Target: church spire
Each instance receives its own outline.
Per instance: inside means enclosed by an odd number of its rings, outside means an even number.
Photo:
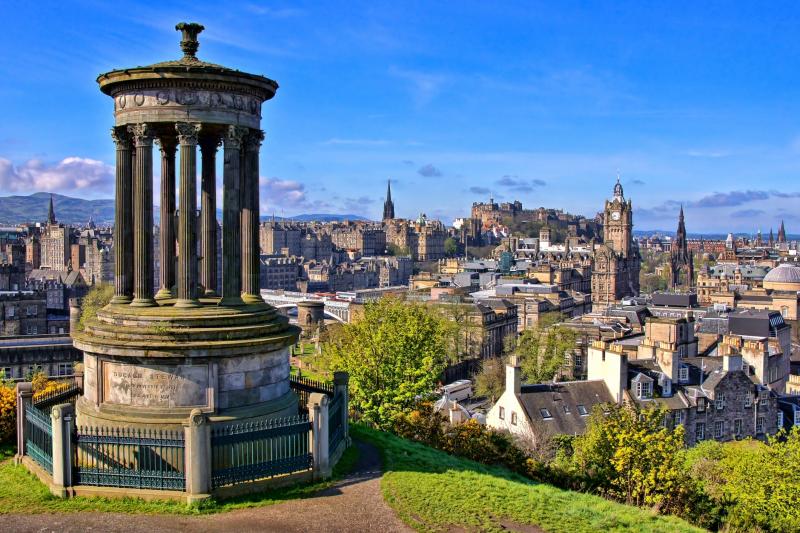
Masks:
[[[785,243],[786,241],[786,234],[785,229],[784,222],[782,219],[781,223],[777,236],[777,242],[780,243]]]
[[[54,212],[54,208],[53,197],[51,193],[50,197],[49,202],[48,216],[47,223],[51,225],[55,225],[57,223]]]
[[[387,179],[387,193],[383,211],[383,221],[394,219],[395,217],[394,205],[391,196],[391,181]]]

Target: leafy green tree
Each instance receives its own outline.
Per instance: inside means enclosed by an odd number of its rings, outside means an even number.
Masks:
[[[435,388],[440,374],[445,369],[449,329],[448,321],[436,310],[422,304],[405,302],[395,298],[384,298],[366,305],[363,317],[354,323],[344,325],[336,338],[323,346],[323,354],[331,357],[331,369],[347,371],[350,375],[351,404],[368,421],[386,429],[395,415],[411,408],[418,396],[429,393]]]
[[[728,529],[736,531],[800,531],[800,509],[798,497],[800,493],[800,430],[794,428],[789,434],[771,438],[765,443],[748,439],[743,441],[722,443],[711,441],[703,442],[686,453],[686,466],[690,477],[698,487],[715,505],[709,508],[717,514],[722,514],[724,523]]]
[[[457,242],[453,237],[448,237],[444,242],[444,251],[447,256],[453,256],[457,254],[458,248]]]
[[[595,490],[629,504],[655,506],[667,513],[682,514],[689,492],[681,454],[684,447],[684,428],[682,424],[672,429],[663,423],[668,410],[661,407],[640,408],[632,405],[619,406],[613,404],[595,407],[585,434],[574,439],[573,444],[574,453],[573,458],[575,470],[583,474]]]
[[[456,363],[466,358],[472,357],[480,354],[481,342],[481,325],[474,320],[474,309],[471,305],[459,303],[432,304],[432,309],[439,313],[446,321],[445,325],[448,339],[448,362]]]
[[[511,339],[510,350],[521,358],[521,366],[524,380],[529,383],[538,383],[550,381],[554,379],[564,364],[566,356],[574,350],[577,337],[575,330],[562,326],[549,326],[540,325],[534,328],[525,330],[517,339]]]

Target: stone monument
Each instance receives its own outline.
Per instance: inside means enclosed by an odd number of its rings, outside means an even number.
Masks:
[[[259,148],[265,136],[260,128],[262,103],[274,96],[278,86],[274,80],[202,61],[196,57],[203,25],[180,22],[182,58],[146,66],[115,70],[98,76],[99,89],[113,99],[115,124],[110,133],[116,145],[115,283],[113,300],[81,331],[73,331],[74,345],[84,351],[84,394],[76,404],[78,425],[178,429],[194,409],[206,414],[211,424],[298,414],[297,396],[290,390],[288,347],[296,342],[300,330],[261,299],[259,288]],[[155,292],[153,270],[153,145],[160,151],[160,289]],[[223,152],[222,201],[222,285],[217,287],[216,159],[219,146]],[[197,201],[198,147],[200,151],[200,210],[197,224]]]

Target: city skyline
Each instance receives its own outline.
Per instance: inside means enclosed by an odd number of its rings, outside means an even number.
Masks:
[[[109,102],[97,97],[92,79],[100,72],[123,65],[166,60],[176,55],[176,36],[165,20],[184,18],[210,23],[198,55],[205,60],[270,76],[281,84],[274,102],[264,108],[265,141],[262,160],[262,214],[351,213],[379,220],[388,176],[399,216],[414,218],[421,212],[448,221],[467,214],[473,201],[520,199],[526,207],[551,207],[591,217],[601,209],[619,171],[633,204],[636,230],[674,228],[680,204],[685,205],[688,233],[767,232],[784,218],[791,232],[800,198],[793,179],[800,162],[800,130],[790,121],[798,106],[791,98],[797,70],[790,67],[798,49],[791,31],[800,9],[787,3],[768,12],[689,6],[680,17],[623,3],[612,13],[601,8],[510,4],[500,14],[475,4],[459,5],[459,11],[419,4],[416,9],[385,4],[364,4],[360,9],[296,4],[280,7],[230,6],[223,13],[210,4],[193,3],[166,8],[85,3],[68,7],[46,2],[35,8],[21,6],[1,23],[0,43],[18,52],[0,59],[0,90],[0,194],[30,194],[39,190],[87,198],[111,198],[113,191],[113,142],[107,137]]]

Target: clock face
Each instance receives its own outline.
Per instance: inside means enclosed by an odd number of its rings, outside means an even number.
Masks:
[[[611,214],[612,221],[613,220],[615,221],[619,220],[621,215],[619,211],[613,211]]]

